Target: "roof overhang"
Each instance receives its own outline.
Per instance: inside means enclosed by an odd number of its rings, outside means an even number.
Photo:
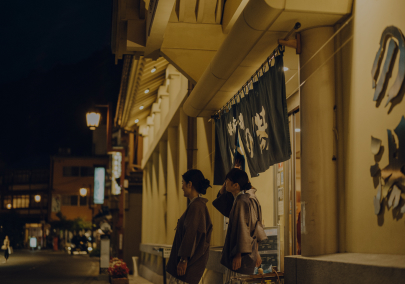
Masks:
[[[314,0],[310,1],[290,0],[250,0],[234,24],[228,35],[224,40],[211,61],[204,71],[183,107],[186,114],[193,117],[202,116],[210,116],[232,98],[242,86],[254,73],[277,46],[278,39],[282,39],[294,26],[295,22],[300,22],[303,29],[321,26],[333,26],[351,13],[353,0],[336,1],[332,0]],[[287,89],[287,95],[298,87],[298,78],[290,80],[291,76],[295,76],[294,70],[298,70],[298,57],[292,49],[287,49],[284,57],[285,65],[292,71],[286,75]]]

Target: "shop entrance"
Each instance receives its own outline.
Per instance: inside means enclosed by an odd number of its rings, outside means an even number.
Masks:
[[[301,208],[301,166],[300,159],[301,141],[300,136],[301,132],[300,121],[300,114],[298,109],[289,114],[289,126],[291,149],[292,152],[291,159],[285,162],[275,165],[274,170],[274,182],[275,194],[274,198],[275,202],[275,214],[276,218],[275,223],[280,227],[280,268],[283,269],[284,263],[284,256],[301,254],[301,232],[300,228]]]

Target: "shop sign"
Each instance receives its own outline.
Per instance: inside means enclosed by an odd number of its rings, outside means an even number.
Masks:
[[[95,167],[94,170],[94,197],[93,195],[94,200],[94,204],[104,204],[105,186],[105,168],[103,167]]]
[[[52,208],[51,206],[52,212],[60,212],[61,208],[61,195],[57,194],[53,194],[52,197]]]
[[[235,141],[239,134],[244,150],[245,156],[252,178],[267,170],[272,165],[283,162],[289,159],[291,155],[287,108],[285,90],[285,77],[283,69],[283,55],[275,57],[275,64],[255,82],[243,89],[245,93],[244,97],[239,96],[239,102],[230,107],[228,112],[223,114],[216,122],[216,130],[222,158],[224,165],[229,168],[232,167],[233,157],[236,151]]]
[[[114,195],[119,195],[121,192],[121,188],[118,184],[116,180],[117,179],[121,177],[121,171],[122,153],[120,152],[114,152],[112,155],[112,174],[111,189],[111,193]]]

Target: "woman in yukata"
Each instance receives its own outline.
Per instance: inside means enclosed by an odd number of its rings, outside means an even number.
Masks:
[[[211,187],[209,180],[205,179],[201,171],[194,169],[190,169],[183,175],[182,188],[184,192],[184,196],[189,199],[189,204],[186,210],[178,221],[170,257],[167,266],[167,272],[171,275],[169,284],[177,283],[198,284],[204,272],[209,256],[209,249],[212,229],[212,225],[209,213],[206,204],[208,200],[200,196],[205,194],[208,187]]]
[[[260,204],[255,194],[256,189],[252,188],[247,175],[244,171],[234,167],[226,176],[226,180],[217,197],[213,202],[214,207],[220,211],[225,216],[229,218],[228,227],[225,242],[222,253],[221,263],[228,269],[226,274],[227,282],[232,278],[240,276],[240,274],[254,274],[254,267],[260,267],[261,263],[261,258],[258,252],[258,243],[267,238],[262,225],[262,216]]]

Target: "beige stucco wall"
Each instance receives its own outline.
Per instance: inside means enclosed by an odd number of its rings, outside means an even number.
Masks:
[[[405,20],[403,11],[405,11],[405,1],[399,0],[373,1],[365,0],[355,0],[353,29],[352,56],[346,54],[342,74],[346,79],[343,92],[345,139],[345,186],[346,197],[345,202],[346,212],[346,248],[348,252],[396,254],[405,254],[404,238],[405,234],[405,219],[401,213],[398,219],[394,218],[392,209],[387,210],[386,205],[379,216],[374,215],[373,199],[377,192],[370,174],[370,166],[376,162],[370,148],[371,136],[377,137],[383,141],[384,153],[379,164],[381,169],[388,165],[388,144],[387,129],[395,129],[405,112],[405,100],[395,106],[392,111],[388,114],[390,106],[385,107],[386,97],[378,108],[373,100],[374,92],[372,88],[371,70],[383,30],[388,26],[393,25],[405,32]],[[388,89],[396,77],[398,67],[398,55]]]

